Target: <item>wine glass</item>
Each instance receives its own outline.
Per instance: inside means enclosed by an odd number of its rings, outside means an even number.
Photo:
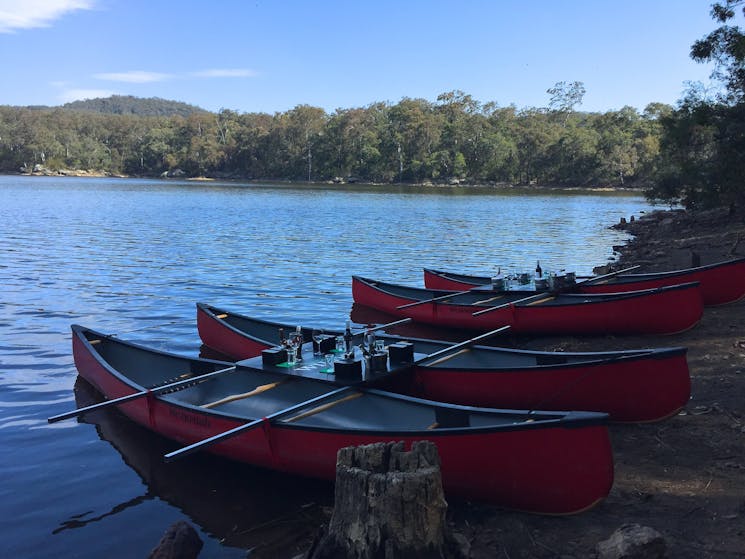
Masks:
[[[312,338],[314,343],[313,350],[314,356],[322,356],[323,354],[321,350],[320,344],[324,337],[324,333],[322,329],[312,329]]]

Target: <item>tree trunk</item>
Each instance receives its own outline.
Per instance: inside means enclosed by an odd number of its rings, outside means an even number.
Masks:
[[[375,444],[341,449],[338,453],[334,510],[328,529],[319,536],[306,557],[313,559],[390,559],[404,557],[414,559],[440,559],[461,557],[465,554],[448,531],[445,519],[447,507],[442,488],[439,456],[435,445],[427,440],[413,443],[410,452],[405,452],[403,442]]]

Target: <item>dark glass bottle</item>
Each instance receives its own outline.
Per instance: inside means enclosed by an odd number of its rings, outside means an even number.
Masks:
[[[352,340],[353,338],[351,330],[351,321],[347,320],[344,334],[345,350],[345,358],[350,359],[353,355]]]

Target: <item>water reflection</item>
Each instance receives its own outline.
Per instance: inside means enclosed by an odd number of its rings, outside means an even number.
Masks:
[[[331,483],[285,475],[240,464],[209,455],[199,455],[167,465],[162,456],[176,448],[173,443],[135,424],[113,409],[102,409],[87,415],[80,421],[95,425],[99,437],[113,446],[120,454],[124,462],[137,473],[147,487],[145,493],[112,506],[109,511],[92,517],[92,511],[75,513],[61,523],[52,533],[81,528],[139,506],[152,499],[161,499],[180,509],[196,523],[227,546],[253,550],[251,556],[257,558],[291,556],[307,548],[319,527],[328,520],[328,507],[333,506],[333,488]],[[76,406],[81,407],[100,402],[102,397],[85,381],[78,378],[75,384]]]

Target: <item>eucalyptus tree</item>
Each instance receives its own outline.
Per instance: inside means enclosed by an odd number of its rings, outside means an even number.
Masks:
[[[723,204],[745,205],[745,171],[742,164],[742,155],[745,151],[745,32],[735,23],[745,15],[745,0],[726,0],[712,5],[711,15],[719,26],[705,37],[693,43],[690,56],[698,62],[714,62],[713,78],[725,87],[715,101],[711,100],[701,86],[690,87],[674,113],[662,119],[665,131],[662,149],[664,163],[660,168],[655,185],[647,193],[649,198],[672,202],[679,200],[689,207]]]
[[[570,115],[574,111],[576,107],[582,104],[586,91],[583,82],[577,81],[569,83],[562,81],[557,83],[546,91],[552,96],[549,102],[549,110],[561,115],[565,126]]]
[[[204,112],[194,112],[185,117],[176,116],[171,118],[175,121],[179,145],[179,150],[175,163],[180,169],[193,176],[203,176],[211,174],[220,169],[224,161],[224,153],[219,144],[217,124],[213,114]],[[143,153],[149,139],[146,135],[143,141]]]
[[[232,135],[235,140],[235,153],[231,160],[232,166],[230,170],[241,176],[249,178],[270,177],[268,155],[269,144],[268,137],[274,124],[274,117],[265,113],[246,113],[238,116],[235,121]]]
[[[572,118],[559,130],[555,142],[547,148],[546,169],[552,176],[552,182],[557,184],[576,185],[585,185],[596,184],[604,181],[599,181],[598,171],[599,161],[598,152],[601,141],[601,135],[592,125],[593,115],[585,115],[582,119]]]
[[[299,105],[289,111],[275,115],[272,130],[266,139],[268,143],[267,149],[277,150],[273,153],[265,153],[270,163],[267,168],[274,174],[274,178],[313,179],[313,151],[323,133],[327,116],[323,109],[306,105]]]
[[[238,148],[237,144],[236,133],[240,126],[239,121],[239,114],[234,111],[222,108],[218,113],[214,115],[217,137],[217,142],[222,153],[223,162],[221,171],[226,172],[230,172],[234,170],[235,165],[233,160],[236,154]]]
[[[691,57],[698,62],[714,62],[715,66],[712,77],[722,82],[726,88],[726,94],[722,100],[730,104],[735,104],[745,101],[745,34],[738,25],[732,25],[738,17],[738,11],[745,16],[745,0],[726,0],[712,5],[711,14],[712,18],[721,25],[705,37],[694,42],[691,48]]]
[[[463,178],[469,171],[467,160],[473,162],[476,157],[476,147],[480,139],[480,134],[483,130],[479,122],[482,117],[480,111],[482,106],[469,95],[459,90],[441,93],[437,98],[438,104],[436,108],[442,119],[442,135],[440,145],[440,153],[438,174],[446,177]]]
[[[520,182],[526,184],[543,184],[554,181],[555,177],[551,171],[552,159],[551,146],[557,142],[561,134],[560,128],[543,108],[528,108],[519,112],[515,127],[516,149],[519,173],[518,178]]]
[[[21,112],[18,108],[0,106],[0,170],[9,171],[17,171],[28,159],[26,148],[26,139],[23,135],[23,128]]]
[[[389,179],[401,181],[420,180],[433,177],[437,176],[437,162],[434,156],[440,140],[441,126],[431,103],[422,99],[405,98],[387,111],[388,123],[385,140],[383,144],[383,156],[387,158]]]
[[[188,153],[182,152],[179,148],[178,130],[173,125],[175,119],[170,119],[151,117],[151,125],[144,135],[141,148],[142,164],[150,173],[161,174],[177,167],[189,165],[183,159],[179,160],[179,154],[188,158]]]
[[[635,108],[626,106],[617,111],[609,111],[598,118],[595,123],[595,129],[601,135],[598,148],[600,179],[611,184],[623,186],[629,178],[634,178],[640,166],[640,155],[637,142],[641,137],[639,124],[642,122],[641,117]]]
[[[520,178],[519,160],[517,144],[518,134],[518,119],[517,108],[513,105],[501,108],[494,105],[488,105],[485,110],[489,133],[487,141],[489,146],[490,154],[484,168],[485,178],[493,181],[511,183],[519,182]]]
[[[307,179],[310,181],[313,177],[313,151],[314,147],[322,136],[327,118],[325,111],[320,108],[307,105],[300,105],[292,110],[289,114],[290,123],[289,130],[293,151],[297,153],[296,158],[305,160],[307,172]]]

